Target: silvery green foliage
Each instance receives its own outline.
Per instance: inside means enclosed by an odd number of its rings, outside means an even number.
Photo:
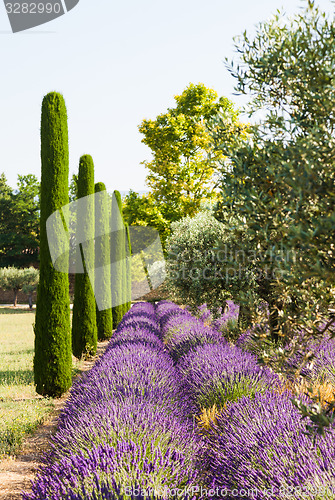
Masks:
[[[192,305],[199,305],[205,301],[211,305],[222,303],[226,293],[222,287],[222,280],[219,274],[219,268],[216,257],[215,250],[221,240],[225,238],[224,226],[214,218],[211,212],[206,210],[199,213],[194,217],[187,216],[171,225],[172,233],[167,242],[167,263],[166,267],[167,277],[167,285],[174,294]],[[215,295],[211,292],[215,288]]]
[[[172,233],[167,242],[167,260],[166,264],[167,286],[174,297],[186,302],[194,309],[205,302],[211,310],[216,310],[225,303],[226,298],[234,298],[238,302],[248,290],[252,290],[254,282],[252,272],[247,263],[242,266],[238,264],[235,254],[235,245],[231,238],[231,226],[218,221],[211,210],[207,209],[201,211],[193,217],[187,216],[171,225]]]
[[[166,275],[165,266],[165,262],[166,261],[162,260],[160,261],[156,261],[152,264],[148,266],[148,271],[151,281],[152,285],[155,289],[160,284],[164,282]]]

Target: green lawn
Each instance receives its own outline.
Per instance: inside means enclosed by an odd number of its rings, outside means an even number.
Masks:
[[[35,320],[35,312],[27,309],[15,309],[0,307],[0,458],[4,455],[15,455],[19,449],[25,434],[34,430],[46,417],[53,410],[53,400],[49,398],[43,398],[36,394],[34,385],[33,368],[34,342],[33,324]],[[78,373],[80,366],[79,361],[74,361],[73,374]]]

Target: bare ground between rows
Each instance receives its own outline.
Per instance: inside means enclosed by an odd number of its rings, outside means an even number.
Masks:
[[[31,491],[31,480],[33,480],[37,470],[42,463],[41,458],[48,449],[50,436],[55,432],[57,425],[58,417],[66,402],[70,394],[69,390],[62,398],[56,399],[54,403],[55,408],[46,421],[31,435],[26,438],[20,453],[16,458],[10,457],[0,462],[0,500],[18,500],[22,498],[22,491]],[[108,341],[98,342],[96,356],[90,360],[83,362],[80,373],[74,379],[81,376],[81,373],[87,371],[92,368],[96,361],[103,353],[108,345]]]

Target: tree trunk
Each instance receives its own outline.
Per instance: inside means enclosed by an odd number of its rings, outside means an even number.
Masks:
[[[33,306],[32,296],[31,292],[28,297],[28,301],[29,307],[31,310]]]
[[[18,292],[20,290],[16,289],[14,291],[14,295],[13,304],[15,308],[17,306]]]
[[[272,340],[276,343],[278,343],[279,338],[280,326],[279,318],[278,305],[277,305],[273,302],[268,302],[269,308],[269,319],[270,333]]]
[[[238,319],[238,325],[240,329],[248,329],[251,325],[252,327],[252,313],[250,307],[247,306],[243,304],[240,304]]]

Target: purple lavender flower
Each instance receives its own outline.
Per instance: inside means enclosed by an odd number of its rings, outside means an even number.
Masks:
[[[213,315],[210,309],[208,308],[206,303],[205,303],[198,307],[199,315],[199,319],[204,322],[208,322],[212,321],[213,317]]]
[[[188,311],[180,308],[174,304],[168,303],[161,304],[160,302],[157,307],[157,314],[159,318],[163,335],[164,343],[170,354],[175,361],[186,354],[191,350],[196,348],[198,345],[220,343],[224,344],[226,342],[222,334],[207,326],[205,326],[201,320],[195,317]]]
[[[210,408],[215,404],[219,409],[228,401],[234,401],[243,396],[248,395],[254,396],[258,392],[263,392],[271,388],[276,391],[280,386],[280,379],[269,368],[259,365],[255,356],[228,344],[210,344],[200,346],[183,357],[178,364],[179,371],[186,380],[190,391],[198,408]]]
[[[231,328],[237,324],[238,317],[239,313],[239,305],[230,300],[226,300],[226,307],[223,313],[216,319],[211,323],[211,327],[221,332],[225,332],[226,330]]]
[[[172,488],[174,484],[178,484],[180,488],[185,488],[195,480],[197,474],[189,465],[184,453],[173,446],[167,446],[164,450],[152,442],[139,445],[133,441],[120,439],[113,445],[106,443],[100,444],[87,450],[81,450],[62,457],[58,461],[48,465],[46,469],[39,472],[32,488],[32,493],[23,495],[25,500],[57,500],[67,498],[82,498],[83,489],[88,498],[93,498],[99,491],[101,482],[105,485],[123,485],[134,490],[136,485],[141,485],[141,489],[161,490]],[[109,477],[113,477],[113,483],[109,483]],[[122,488],[118,487],[117,489],[122,494]]]
[[[284,498],[284,492],[293,491],[294,498],[324,498],[316,494],[323,487],[335,487],[335,433],[319,438],[316,447],[312,447],[312,440],[305,432],[305,425],[298,410],[291,402],[287,393],[280,394],[268,391],[264,393],[257,393],[254,398],[244,397],[228,406],[218,418],[215,426],[208,436],[208,452],[201,466],[205,471],[205,479],[212,489],[216,487],[241,490],[252,490],[257,493],[253,498],[262,500],[269,497],[269,490],[273,498]],[[308,488],[314,489],[314,493],[308,494]],[[297,493],[300,486],[303,494]]]

